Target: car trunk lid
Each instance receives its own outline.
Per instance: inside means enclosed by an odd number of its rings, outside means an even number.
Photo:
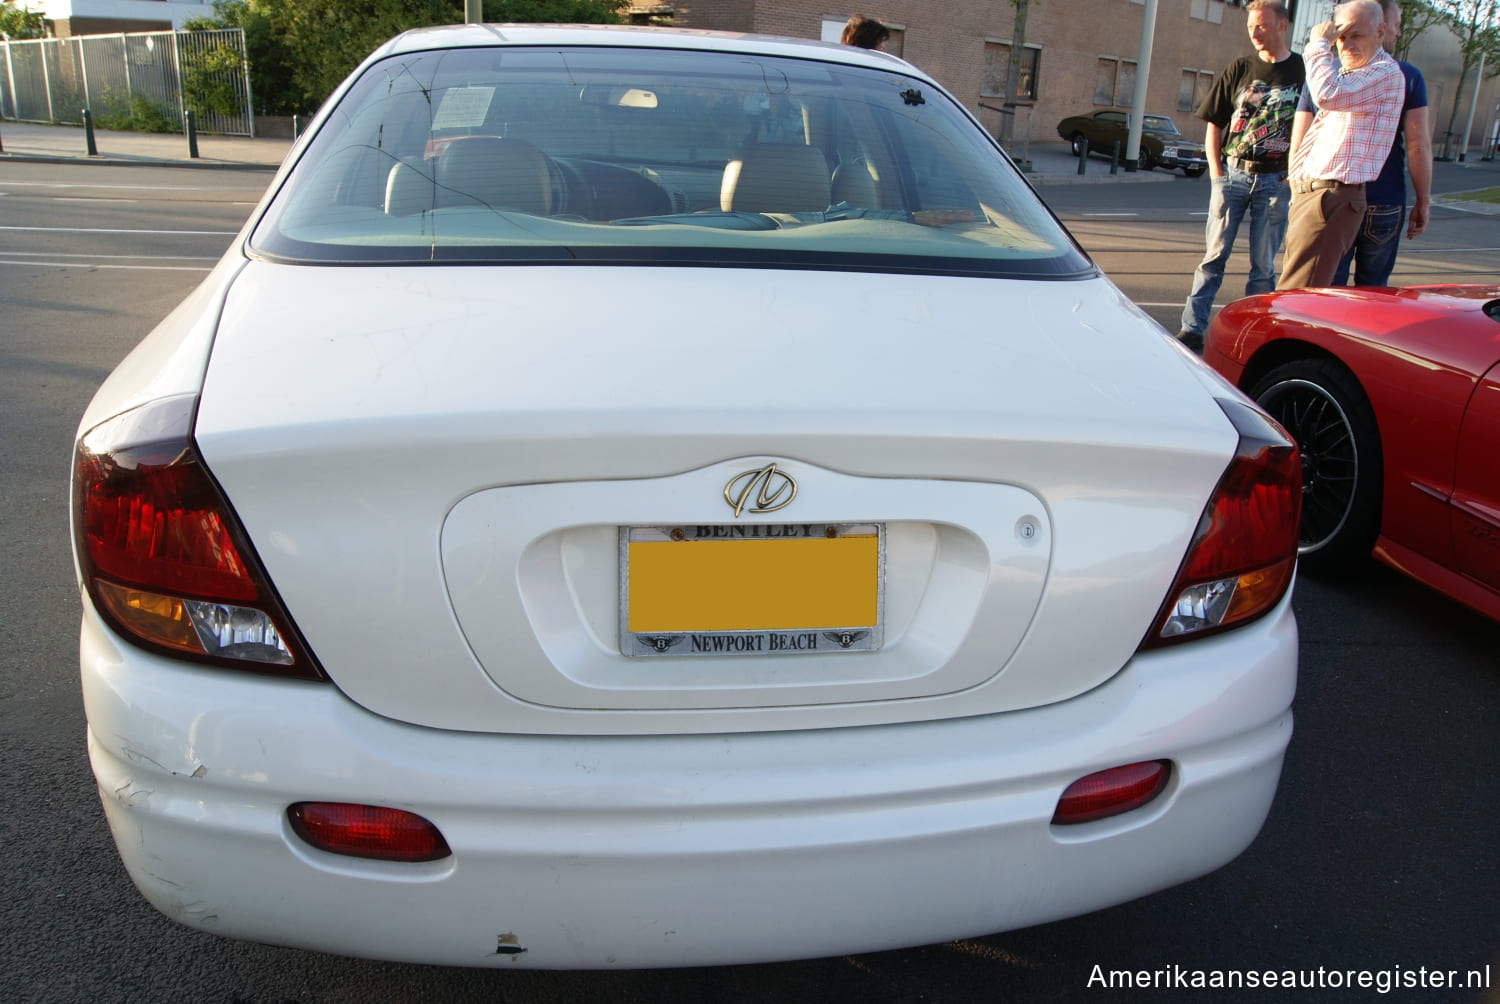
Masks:
[[[1236,438],[1186,356],[1104,279],[1058,282],[762,270],[555,267],[311,268],[251,262],[228,294],[194,433],[295,621],[334,683],[365,708],[404,721],[452,729],[591,733],[804,728],[977,714],[1060,701],[1094,687],[1125,665],[1160,605]],[[875,535],[878,644],[839,644],[849,624],[809,622],[780,650],[631,652],[664,632],[627,632],[632,529],[668,540],[674,530],[704,538],[833,540]],[[734,512],[735,487],[771,466],[801,486],[794,504],[767,512]],[[692,629],[668,649],[694,646]]]

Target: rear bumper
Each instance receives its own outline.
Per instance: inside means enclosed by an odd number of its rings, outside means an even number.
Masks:
[[[1232,860],[1253,840],[1270,808],[1289,736],[1298,649],[1295,623],[1287,600],[1271,615],[1230,635],[1143,655],[1105,685],[1071,700],[1034,710],[917,724],[769,733],[607,737],[485,735],[415,728],[369,714],[326,685],[280,682],[179,666],[121,644],[85,612],[82,663],[91,759],[112,833],[133,881],[158,909],[183,923],[219,934],[351,955],[439,964],[579,968],[705,965],[813,957],[929,943],[1032,925],[1113,905],[1204,874]],[[329,855],[302,844],[285,821],[286,805],[304,799],[368,802],[416,811],[439,826],[454,854],[436,863],[400,865]],[[1118,763],[1170,758],[1173,781],[1155,801],[1122,816],[1064,829],[1049,822],[1059,795],[1077,777]]]

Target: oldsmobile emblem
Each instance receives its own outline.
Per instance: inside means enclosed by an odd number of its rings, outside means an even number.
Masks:
[[[734,511],[737,519],[746,510],[754,514],[774,512],[786,507],[796,498],[797,484],[791,476],[779,470],[774,462],[764,467],[739,474],[725,486],[724,498]]]

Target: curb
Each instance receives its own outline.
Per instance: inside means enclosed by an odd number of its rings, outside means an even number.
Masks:
[[[1178,178],[1171,175],[1136,172],[1129,174],[1123,172],[1114,176],[1104,173],[1099,175],[1053,174],[1030,172],[1023,172],[1023,176],[1035,185],[1118,184],[1160,183],[1180,180],[1189,181],[1197,179]]]
[[[1457,211],[1471,213],[1479,215],[1500,215],[1500,204],[1465,200],[1442,196],[1433,198],[1432,205]]]
[[[1500,215],[1500,203],[1465,199],[1464,196],[1482,192],[1486,193],[1496,190],[1497,186],[1487,186],[1483,188],[1477,188],[1447,193],[1433,197],[1432,204],[1460,211],[1483,215]]]
[[[184,167],[198,169],[275,172],[280,165],[235,161],[192,159],[179,160],[123,155],[102,155],[86,156],[55,154],[18,153],[7,151],[0,153],[0,163],[19,162],[50,164],[84,164],[123,167],[137,166],[146,167]]]

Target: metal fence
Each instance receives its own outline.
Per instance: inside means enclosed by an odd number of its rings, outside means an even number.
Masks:
[[[184,132],[187,110],[193,110],[197,130],[207,133],[254,136],[254,123],[243,31],[238,29],[140,33],[86,36],[53,39],[0,41],[0,117],[37,122],[80,124],[86,107],[99,127],[151,130]]]

